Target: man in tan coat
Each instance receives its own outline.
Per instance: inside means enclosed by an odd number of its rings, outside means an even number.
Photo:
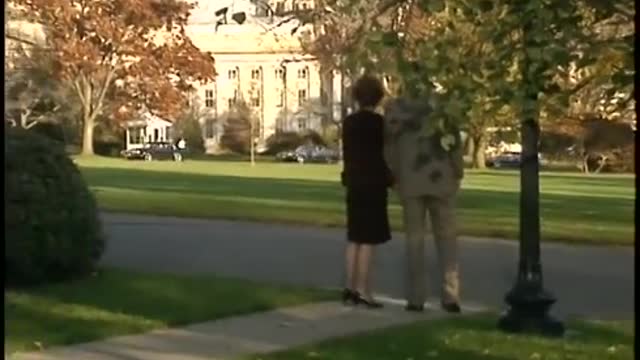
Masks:
[[[463,174],[463,163],[460,134],[457,130],[447,136],[437,135],[426,135],[424,129],[431,113],[431,106],[425,101],[411,100],[403,98],[389,100],[385,107],[387,134],[386,155],[388,164],[395,178],[395,187],[402,204],[406,236],[407,274],[406,294],[408,311],[422,311],[426,299],[425,236],[428,228],[427,217],[428,212],[435,240],[442,277],[441,303],[444,311],[460,313],[455,202]],[[453,137],[454,143],[449,142]]]

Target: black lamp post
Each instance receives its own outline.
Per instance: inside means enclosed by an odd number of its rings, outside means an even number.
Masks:
[[[561,322],[549,316],[549,310],[556,301],[555,297],[543,287],[542,268],[540,258],[540,221],[539,198],[539,167],[538,146],[540,129],[537,120],[538,87],[534,85],[539,81],[540,77],[530,71],[530,61],[525,58],[522,71],[524,83],[527,88],[523,110],[523,119],[521,129],[521,141],[522,145],[520,179],[521,186],[520,193],[520,244],[518,274],[516,282],[511,290],[506,294],[505,301],[510,307],[507,313],[499,320],[498,327],[504,331],[517,333],[531,332],[549,336],[562,336],[564,332],[564,326]],[[523,25],[523,37],[525,49],[529,49],[538,46],[531,32],[532,20]]]

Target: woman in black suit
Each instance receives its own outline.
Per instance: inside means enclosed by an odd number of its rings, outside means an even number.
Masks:
[[[342,183],[346,188],[347,228],[346,267],[346,286],[343,292],[343,303],[362,304],[372,308],[383,306],[372,298],[370,286],[370,266],[375,246],[386,242],[391,239],[387,210],[387,189],[391,184],[391,174],[385,162],[383,153],[384,139],[383,117],[374,111],[384,96],[384,90],[379,80],[365,75],[355,83],[352,94],[358,106],[358,111],[344,118],[342,138],[343,143],[344,165],[342,176]]]

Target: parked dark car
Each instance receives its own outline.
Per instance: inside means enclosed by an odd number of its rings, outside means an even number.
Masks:
[[[143,160],[147,161],[158,160],[166,160],[183,161],[183,154],[174,144],[167,142],[153,142],[145,144],[142,148],[131,149],[122,151],[122,156],[129,160]]]
[[[302,145],[294,150],[281,152],[275,155],[278,161],[288,162],[309,163],[336,163],[339,159],[339,153],[336,151],[327,147],[316,145]]]
[[[488,167],[499,168],[519,168],[521,163],[521,152],[505,152],[485,161]],[[542,161],[542,155],[538,154],[539,161]]]

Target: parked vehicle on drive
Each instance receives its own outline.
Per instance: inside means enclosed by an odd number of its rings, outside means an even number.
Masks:
[[[294,150],[281,152],[276,155],[276,160],[284,162],[313,163],[336,163],[339,159],[339,152],[324,146],[316,145],[302,145]]]
[[[499,168],[519,168],[521,163],[521,152],[504,152],[496,156],[489,158],[486,162],[487,167]],[[539,161],[542,161],[542,155],[538,154]]]
[[[167,142],[153,142],[145,144],[142,148],[138,148],[122,151],[122,156],[129,160],[143,160],[147,161],[160,160],[166,160],[183,161],[183,153],[174,144]]]

